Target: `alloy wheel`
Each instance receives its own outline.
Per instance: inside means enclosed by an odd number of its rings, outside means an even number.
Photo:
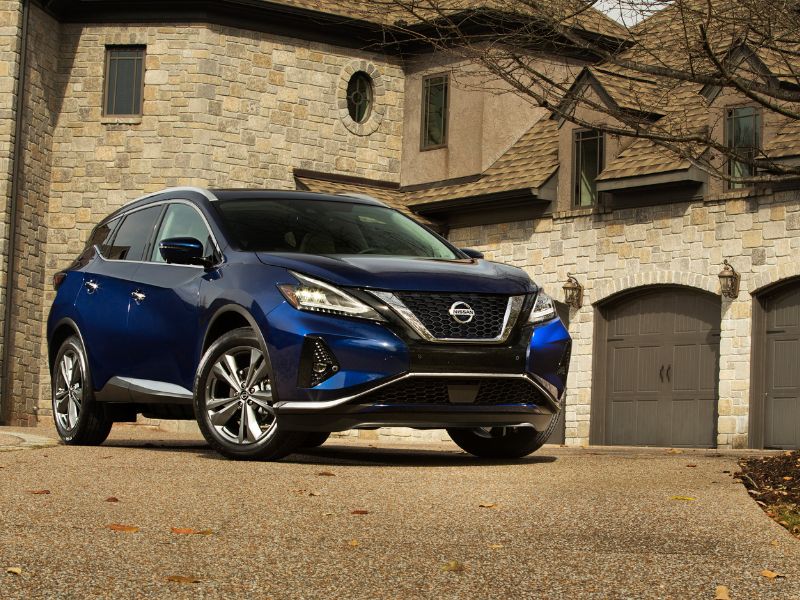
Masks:
[[[63,431],[68,431],[74,428],[79,420],[84,394],[84,371],[81,357],[74,349],[68,349],[62,356],[57,367],[54,389],[53,407],[57,422]]]
[[[268,366],[264,355],[259,349],[248,346],[239,346],[224,353],[214,364],[205,389],[205,405],[208,421],[219,437],[231,443],[242,445],[249,445],[262,442],[273,435],[276,430],[276,422],[271,385],[268,374]]]

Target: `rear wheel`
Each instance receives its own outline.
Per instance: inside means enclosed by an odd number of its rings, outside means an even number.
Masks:
[[[96,402],[92,388],[88,363],[85,350],[78,336],[73,335],[63,342],[56,356],[51,379],[53,415],[57,432],[66,445],[99,445],[108,437],[113,423],[107,415],[104,407]]]
[[[250,328],[240,328],[227,333],[214,342],[203,357],[195,382],[194,403],[199,426],[206,440],[219,453],[229,458],[244,460],[272,460],[284,457],[292,452],[304,441],[304,433],[282,431],[275,416],[269,361],[261,349],[255,334]]]
[[[529,426],[472,428],[448,428],[447,431],[453,441],[466,452],[482,458],[520,458],[528,455],[541,448],[553,432],[558,419],[554,416],[546,430],[540,432]]]

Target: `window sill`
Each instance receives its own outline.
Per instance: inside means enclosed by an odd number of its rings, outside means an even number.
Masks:
[[[131,124],[129,125],[141,124],[142,120],[142,115],[132,115],[130,116],[105,116],[101,117],[101,124]]]
[[[554,212],[553,217],[554,220],[576,217],[585,216],[607,212],[607,211],[598,206],[591,206],[593,207],[573,208],[567,210]]]
[[[438,150],[445,149],[449,146],[445,143],[440,145],[424,147],[420,146],[420,152],[425,152]]]

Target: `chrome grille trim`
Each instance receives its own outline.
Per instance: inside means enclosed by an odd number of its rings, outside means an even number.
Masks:
[[[480,344],[495,344],[504,343],[509,337],[522,309],[525,299],[525,295],[515,295],[509,296],[504,316],[500,335],[496,337],[475,339],[469,338],[436,338],[398,296],[390,292],[376,291],[370,291],[370,293],[387,304],[421,337],[427,341],[437,343]]]

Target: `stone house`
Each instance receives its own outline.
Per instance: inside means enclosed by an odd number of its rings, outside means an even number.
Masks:
[[[387,46],[380,17],[361,11],[362,3],[302,0],[163,4],[104,0],[7,0],[0,9],[0,194],[6,204],[1,230],[3,421],[32,424],[51,415],[43,333],[52,293],[51,277],[81,250],[91,228],[104,215],[138,195],[169,186],[262,187],[369,194],[424,219],[459,246],[479,249],[489,258],[520,266],[559,300],[569,273],[584,287],[581,307],[563,307],[575,341],[561,434],[567,444],[631,444],[721,447],[799,447],[800,443],[800,201],[796,188],[732,188],[645,140],[626,141],[560,121],[516,95],[486,82],[468,65],[440,54]],[[759,141],[782,161],[800,157],[800,131],[791,123],[755,118],[746,99],[712,90],[685,90],[696,120],[724,135],[729,118],[760,129]],[[592,56],[563,47],[534,57],[557,77],[619,110],[633,110],[630,92]],[[607,40],[619,39],[625,32],[598,12],[575,27]],[[718,275],[727,259],[740,277],[738,296],[723,297]]]

